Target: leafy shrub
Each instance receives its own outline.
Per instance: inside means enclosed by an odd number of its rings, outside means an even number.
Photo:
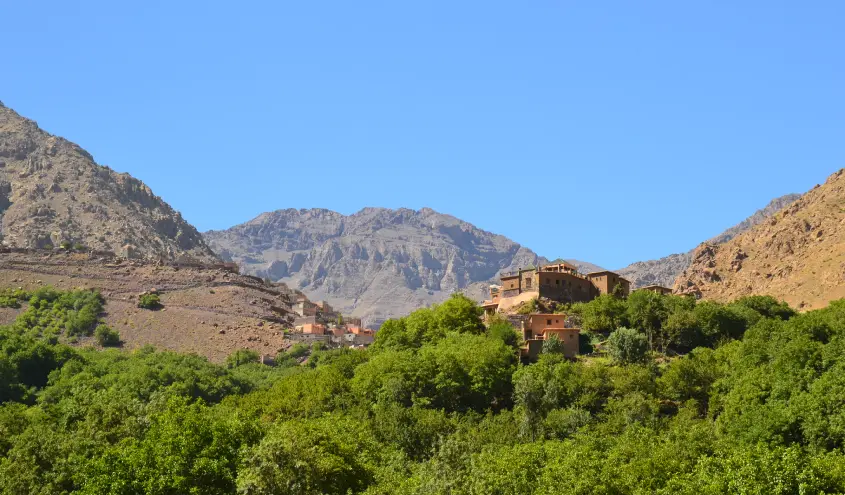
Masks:
[[[260,357],[259,353],[255,351],[247,349],[239,349],[229,355],[226,360],[226,367],[230,369],[246,364],[258,362]]]
[[[140,294],[138,305],[139,308],[154,310],[162,307],[159,296],[155,294],[150,293]]]
[[[116,346],[120,344],[120,336],[118,332],[103,324],[99,324],[94,331],[94,336],[97,342],[103,347]]]
[[[542,354],[564,354],[565,347],[564,342],[559,339],[557,335],[551,335],[543,342],[542,349]]]
[[[623,327],[620,327],[609,336],[608,343],[608,349],[609,353],[615,362],[625,364],[644,362],[648,355],[648,351],[649,347],[647,337],[635,330]]]
[[[5,289],[0,292],[0,307],[11,308],[20,308],[21,304],[20,303],[29,299],[29,294],[21,289]]]
[[[524,303],[517,309],[517,313],[523,315],[528,315],[533,313],[537,313],[539,311],[538,307],[539,307],[537,298],[534,298]]]
[[[103,299],[99,292],[86,290],[58,291],[50,287],[44,287],[35,291],[30,298],[27,310],[18,317],[14,325],[19,331],[30,333],[40,336],[56,336],[63,333],[69,337],[77,335],[91,335],[103,307]]]

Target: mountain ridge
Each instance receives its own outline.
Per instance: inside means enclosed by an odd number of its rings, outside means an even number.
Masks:
[[[138,256],[171,260],[186,256],[201,261],[213,261],[217,259],[196,229],[141,181],[126,173],[120,173],[96,163],[92,155],[75,143],[42,130],[35,121],[26,118],[0,103],[0,237],[5,246],[31,248],[57,247],[61,244],[77,244],[89,249],[118,252],[128,244]]]
[[[253,219],[229,229],[208,231],[204,235],[210,245],[224,260],[240,262],[245,272],[290,284],[310,294],[315,299],[323,298],[347,313],[377,322],[387,317],[400,316],[415,308],[442,301],[452,292],[462,291],[479,300],[499,272],[547,262],[548,260],[502,235],[486,231],[456,217],[427,208],[421,210],[368,207],[348,215],[324,209],[282,209],[260,214]],[[574,260],[586,269],[596,266]]]
[[[637,288],[655,284],[671,288],[680,274],[689,267],[693,259],[693,255],[697,248],[696,247],[684,253],[675,253],[661,258],[636,262],[616,271],[631,282],[633,288]],[[704,243],[721,244],[729,241],[736,236],[757,225],[800,198],[800,194],[791,193],[771,200],[765,207],[760,209],[739,223],[729,228]]]
[[[721,301],[752,294],[767,294],[783,300],[800,309],[812,309],[824,306],[830,301],[845,296],[845,169],[840,169],[789,206],[747,231],[722,244],[704,243],[693,252],[693,262],[678,278],[674,287],[675,291]]]

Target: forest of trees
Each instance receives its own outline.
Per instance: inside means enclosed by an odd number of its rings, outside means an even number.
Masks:
[[[31,294],[3,293],[0,304],[23,307],[15,324],[0,328],[0,494],[349,494],[723,494],[845,493],[845,299],[801,315],[769,297],[749,297],[727,304],[638,292],[623,300],[607,296],[563,309],[582,319],[586,350],[596,349],[594,355],[570,362],[550,345],[534,365],[518,362],[518,335],[501,320],[484,326],[478,306],[458,294],[438,306],[385,322],[369,350],[309,350],[298,346],[277,358],[277,366],[260,365],[242,351],[219,366],[200,357],[145,348],[134,352],[67,345],[97,329],[103,301],[95,292],[44,290]]]

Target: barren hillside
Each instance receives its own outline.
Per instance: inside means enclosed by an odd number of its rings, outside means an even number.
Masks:
[[[695,248],[685,253],[673,254],[659,259],[637,262],[617,271],[629,280],[634,288],[655,284],[671,287],[679,275],[690,266]],[[800,194],[789,194],[774,199],[765,207],[759,210],[738,224],[706,242],[712,244],[720,244],[728,241],[762,222],[799,198]]]
[[[695,250],[691,266],[681,274],[675,284],[676,292],[698,294],[708,299],[727,300],[750,294],[767,294],[782,299],[799,308],[808,309],[822,307],[832,300],[845,297],[845,168],[830,176],[824,184],[814,188],[791,205],[752,229],[721,245],[705,244]]]
[[[230,272],[222,268],[174,266],[89,254],[42,251],[38,252],[0,252],[0,288],[22,288],[29,291],[48,285],[61,289],[86,288],[100,290],[106,299],[104,321],[119,332],[126,348],[131,349],[150,344],[158,348],[199,354],[219,362],[235,349],[248,348],[274,357],[277,351],[290,345],[290,341],[284,339],[282,330],[289,326],[281,322],[283,313],[273,309],[279,306],[281,294],[287,292],[285,287],[266,284],[254,278]],[[137,308],[138,294],[155,288],[161,294],[162,310],[150,310]],[[3,308],[0,312],[0,324],[10,324],[19,310]],[[93,343],[90,338],[81,345]]]

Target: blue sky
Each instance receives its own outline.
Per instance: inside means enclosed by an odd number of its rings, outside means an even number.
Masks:
[[[780,194],[806,191],[845,164],[845,30],[845,1],[584,2],[441,1],[173,2],[0,1],[4,47],[0,77],[0,100],[48,130],[81,144],[101,163],[141,178],[201,230],[225,228],[271,209],[321,207],[350,214],[365,206],[435,208],[511,238],[546,256],[584,259],[611,268],[688,249],[736,223]]]

